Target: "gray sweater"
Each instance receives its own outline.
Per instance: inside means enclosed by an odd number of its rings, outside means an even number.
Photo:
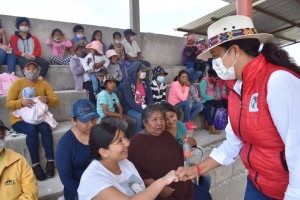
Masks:
[[[193,101],[198,103],[202,101],[201,100],[198,94],[198,90],[194,84],[190,84],[190,89],[188,95],[188,100],[193,100]]]
[[[110,63],[108,67],[107,68],[107,72],[108,74],[112,74],[116,77],[117,81],[122,81],[123,77],[123,75],[120,67],[117,63],[115,64]]]

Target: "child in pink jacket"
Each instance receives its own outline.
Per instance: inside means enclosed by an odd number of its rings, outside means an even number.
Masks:
[[[169,103],[174,106],[178,106],[182,108],[184,112],[184,123],[186,127],[188,132],[194,132],[193,128],[194,130],[198,127],[190,121],[200,112],[202,108],[201,104],[194,104],[193,100],[188,100],[188,95],[190,88],[190,82],[187,80],[189,79],[188,74],[186,70],[181,70],[178,75],[178,76],[174,78],[174,82],[171,83],[170,88],[168,99]]]
[[[49,37],[46,41],[46,44],[51,47],[51,52],[52,52],[49,56],[50,64],[57,65],[69,65],[70,60],[72,56],[72,55],[65,57],[65,49],[68,48],[72,47],[72,45],[71,40],[67,39],[67,38],[62,32],[60,29],[56,28],[57,29],[54,29]]]
[[[48,111],[48,107],[47,104],[41,102],[39,98],[34,96],[37,94],[35,88],[25,87],[22,91],[23,98],[26,99],[30,98],[31,99],[35,102],[34,106],[32,108],[26,107],[21,108],[13,112],[12,115],[19,118],[20,117],[26,122],[31,124],[35,124],[36,125],[41,123],[44,122],[49,123],[50,127],[55,128],[58,124],[54,118],[53,119],[53,114],[52,114]]]

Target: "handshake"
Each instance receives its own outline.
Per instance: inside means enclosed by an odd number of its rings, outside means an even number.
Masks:
[[[174,170],[171,171],[162,178],[163,180],[164,178],[167,183],[166,185],[168,185],[172,183],[173,182],[185,181],[190,180],[198,176],[198,171],[196,166],[193,166],[189,167],[178,167],[178,169],[176,171]]]

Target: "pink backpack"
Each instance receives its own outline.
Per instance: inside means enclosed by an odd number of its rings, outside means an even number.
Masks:
[[[7,95],[10,87],[14,81],[18,79],[18,77],[7,73],[2,73],[0,76],[0,95]]]

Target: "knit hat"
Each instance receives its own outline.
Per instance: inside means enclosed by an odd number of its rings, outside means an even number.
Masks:
[[[154,67],[152,70],[153,74],[153,78],[154,80],[157,76],[157,75],[161,74],[165,74],[166,77],[168,74],[163,68],[164,67],[159,66]]]
[[[232,40],[249,39],[253,38],[254,39],[258,39],[261,43],[265,43],[269,40],[273,38],[273,35],[265,33],[258,33],[253,24],[253,22],[250,17],[239,15],[236,15],[225,17],[217,21],[208,27],[207,33],[208,37],[208,49],[196,58],[200,59],[212,57],[211,52],[210,54],[211,49],[221,44]]]
[[[25,21],[28,23],[28,24],[30,28],[30,22],[28,18],[24,17],[18,17],[16,20],[16,28],[19,29],[21,23]]]
[[[28,87],[26,87],[22,90],[22,94],[23,98],[32,98],[36,96],[36,89],[34,88]]]

